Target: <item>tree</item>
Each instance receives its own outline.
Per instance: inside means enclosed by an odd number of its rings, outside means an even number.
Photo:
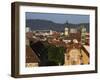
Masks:
[[[51,62],[55,63],[55,65],[58,64],[56,65],[60,65],[64,64],[64,53],[65,51],[63,47],[57,47],[53,45],[50,45],[48,48],[48,60]]]

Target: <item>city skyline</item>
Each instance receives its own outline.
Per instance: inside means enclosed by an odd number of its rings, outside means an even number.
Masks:
[[[90,62],[89,55],[89,50],[90,42],[89,44],[90,39],[89,28],[89,16],[87,15],[82,15],[66,14],[62,14],[44,13],[37,13],[27,12],[26,15],[26,67],[31,67],[38,66],[36,67],[43,66],[51,66],[74,65],[82,65],[89,64]]]

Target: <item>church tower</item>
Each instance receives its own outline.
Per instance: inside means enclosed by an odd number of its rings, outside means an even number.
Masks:
[[[64,35],[67,36],[68,36],[69,33],[68,22],[67,20],[65,24]]]
[[[86,38],[86,28],[83,26],[81,26],[81,40],[82,44],[85,44]]]
[[[67,26],[65,29],[65,34],[64,32],[65,36],[68,36],[68,31],[69,33]]]

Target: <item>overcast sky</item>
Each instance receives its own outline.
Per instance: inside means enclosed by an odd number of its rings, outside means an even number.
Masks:
[[[70,23],[76,24],[83,23],[89,23],[89,15],[84,15],[70,14],[60,14],[56,13],[58,14],[52,13],[36,13],[30,12],[26,12],[26,19],[35,19],[48,20],[52,21],[56,23],[62,23],[63,24],[67,21]]]

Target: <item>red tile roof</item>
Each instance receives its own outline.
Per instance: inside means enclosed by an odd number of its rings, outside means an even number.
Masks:
[[[26,34],[26,38],[32,38],[33,34],[32,32],[27,32]]]
[[[38,57],[34,51],[33,51],[31,47],[26,45],[26,63],[32,63],[36,62],[34,63],[38,62],[36,63],[40,62],[39,58]]]

